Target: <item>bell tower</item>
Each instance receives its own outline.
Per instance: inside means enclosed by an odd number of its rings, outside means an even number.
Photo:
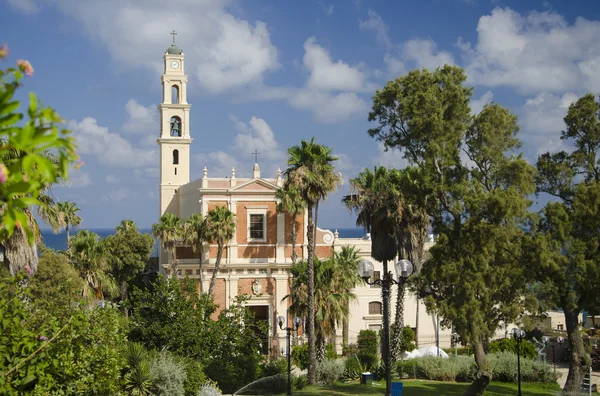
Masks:
[[[173,44],[164,52],[164,72],[161,78],[163,95],[162,102],[158,107],[160,115],[160,136],[157,142],[160,148],[160,215],[170,212],[179,215],[178,201],[175,197],[176,191],[179,186],[189,183],[190,179],[190,145],[192,140],[189,131],[189,113],[191,105],[187,103],[186,91],[187,85],[187,77],[184,73],[184,52],[174,44],[177,33],[173,30]]]

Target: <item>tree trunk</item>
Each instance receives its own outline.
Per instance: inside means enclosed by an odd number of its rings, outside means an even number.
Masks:
[[[176,276],[177,278],[177,272],[178,268],[176,256],[176,247],[174,246],[171,252],[172,256],[171,271],[171,276]]]
[[[69,250],[70,246],[70,239],[69,226],[68,224],[65,226],[66,234],[67,250]]]
[[[203,276],[202,271],[203,251],[203,242],[199,240],[199,286],[200,294],[203,294],[204,290],[203,289]]]
[[[218,243],[218,247],[215,265],[215,267],[213,271],[210,283],[208,293],[209,296],[212,296],[217,275],[219,271],[220,265],[223,249],[224,243],[220,241]]]
[[[403,314],[404,312],[404,303],[405,285],[403,282],[398,285],[398,290],[396,302],[394,324],[392,333],[391,338],[391,342],[390,350],[391,354],[390,358],[392,365],[399,359],[402,352],[404,352],[402,349],[403,345],[401,341],[402,330],[404,326]]]
[[[579,331],[578,312],[564,309],[565,322],[567,330],[568,340],[571,351],[569,370],[567,377],[565,386],[563,390],[563,395],[580,394],[582,381],[589,364],[589,358],[584,347],[582,338]]]
[[[297,259],[296,244],[297,238],[296,225],[296,221],[297,213],[292,216],[293,217],[292,222],[291,242],[292,248],[292,252],[291,256],[292,264],[295,264]]]
[[[314,321],[315,313],[314,286],[314,250],[315,252],[314,239],[312,205],[308,205],[307,244],[308,255],[307,260],[307,275],[308,279],[307,284],[307,301],[308,305],[307,309],[306,330],[308,341],[308,383],[315,386],[317,382],[316,375],[316,361]]]
[[[128,310],[125,303],[126,303],[128,296],[127,283],[126,281],[122,281],[120,287],[121,299],[123,314],[127,320],[128,317]]]
[[[481,340],[476,340],[473,345],[475,360],[478,368],[477,377],[476,379],[465,392],[463,396],[479,396],[483,395],[492,379],[492,370],[486,357]]]
[[[342,338],[343,348],[342,353],[345,357],[345,349],[349,344],[349,318],[347,317],[343,319],[342,326]],[[346,303],[346,307],[350,304]]]

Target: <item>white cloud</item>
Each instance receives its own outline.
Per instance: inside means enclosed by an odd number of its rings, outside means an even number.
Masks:
[[[405,74],[409,70],[413,68],[425,68],[433,70],[446,64],[451,65],[455,64],[453,57],[449,52],[443,51],[439,51],[436,44],[431,40],[414,39],[406,41],[402,46],[396,55],[388,53],[384,56],[384,63],[386,64],[389,74],[395,77]]]
[[[129,195],[129,190],[123,187],[122,188],[112,189],[103,199],[103,201],[108,203],[113,202],[118,202],[128,197]]]
[[[111,184],[115,184],[119,182],[119,180],[116,176],[112,175],[108,174],[110,175],[106,175],[105,179],[107,183]]]
[[[46,0],[47,4],[54,4],[63,12],[73,17],[93,40],[106,47],[116,65],[127,68],[144,67],[156,72],[162,72],[161,54],[171,43],[169,33],[173,28],[177,29],[176,44],[185,51],[187,72],[199,82],[203,89],[214,93],[237,88],[261,80],[264,74],[279,67],[277,50],[271,42],[267,25],[261,21],[251,22],[237,18],[227,11],[230,0],[174,0],[167,2],[155,0],[137,1],[105,0],[98,2],[75,0]],[[10,0],[14,3],[20,3],[24,0]]]
[[[472,99],[470,105],[472,114],[479,114],[485,105],[489,103],[493,100],[493,92],[488,90],[478,99]]]
[[[531,133],[553,134],[559,137],[560,131],[564,129],[564,122],[563,120],[567,113],[569,105],[578,99],[577,95],[569,92],[559,96],[549,93],[542,93],[533,98],[528,99],[523,107],[523,112],[522,125],[525,130]]]
[[[571,26],[561,15],[551,12],[530,12],[527,16],[507,8],[495,8],[490,15],[483,16],[479,19],[477,43],[473,45],[459,41],[456,46],[462,48],[470,83],[490,86],[511,86],[524,93],[538,93],[542,92],[561,93],[569,91],[600,90],[600,22],[587,20],[579,16]]]
[[[95,156],[98,161],[105,166],[127,168],[132,168],[153,165],[157,162],[158,154],[158,149],[148,150],[135,147],[128,141],[118,134],[109,132],[108,128],[98,125],[97,120],[91,117],[86,117],[80,122],[73,120],[68,123],[68,128],[73,131],[73,135],[77,139],[78,145],[78,152],[81,154],[89,154]]]
[[[194,155],[194,158],[197,165],[207,168],[209,177],[230,177],[232,168],[236,168],[236,176],[240,177],[244,176],[240,169],[237,159],[231,154],[221,151],[207,153],[202,153]]]
[[[365,82],[364,74],[357,68],[349,65],[340,60],[333,62],[328,51],[316,43],[316,37],[310,37],[304,44],[305,53],[303,59],[304,65],[310,73],[307,85],[310,89],[323,90],[354,91],[358,91],[364,88]]]
[[[406,168],[409,164],[408,160],[405,159],[403,153],[396,149],[392,148],[386,151],[383,143],[379,142],[378,145],[378,156],[373,158],[372,159],[372,163],[376,165],[395,168],[398,169],[402,169]]]
[[[41,8],[37,5],[35,0],[7,0],[8,5],[15,9],[24,13],[30,14],[37,13]]]
[[[61,187],[74,188],[82,188],[91,185],[92,183],[89,173],[83,171],[79,169],[69,169],[69,178],[65,182],[60,185]]]
[[[127,119],[123,126],[123,130],[134,133],[143,133],[155,135],[158,135],[158,131],[159,127],[158,122],[158,113],[154,105],[146,106],[142,105],[132,98],[126,103],[125,108],[127,115]]]
[[[389,36],[389,27],[377,13],[369,8],[368,13],[369,18],[366,20],[359,20],[359,27],[361,31],[368,30],[375,32],[377,40],[382,43],[387,47],[392,47],[392,42]]]
[[[285,153],[280,149],[273,132],[270,127],[264,119],[252,116],[248,124],[240,121],[235,116],[229,116],[235,123],[238,129],[242,132],[237,135],[234,140],[234,149],[241,153],[254,149],[259,149],[262,158],[271,161],[281,162],[285,160]]]
[[[351,117],[359,114],[363,116],[368,109],[368,104],[354,92],[343,92],[336,95],[328,92],[321,92],[304,89],[297,92],[289,99],[292,106],[313,111],[316,120],[323,123],[334,123],[344,121]]]
[[[325,14],[329,16],[333,14],[334,10],[334,6],[332,4],[328,5],[321,1],[318,2],[318,3],[322,9]]]

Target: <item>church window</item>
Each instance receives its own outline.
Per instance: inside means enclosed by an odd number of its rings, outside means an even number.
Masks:
[[[374,301],[376,302],[370,302],[369,305],[369,315],[381,315],[382,313],[382,304],[383,303],[379,302]]]
[[[182,127],[181,119],[179,117],[175,116],[170,119],[170,136],[181,137],[182,135],[181,129]]]
[[[171,103],[175,104],[179,104],[179,88],[177,85],[173,85],[171,88]]]
[[[380,280],[380,271],[375,271],[374,270],[373,275],[370,280],[370,282],[373,282],[377,280]],[[369,286],[371,287],[369,288],[381,288],[381,285],[373,284]]]
[[[248,241],[265,241],[266,227],[266,213],[260,211],[256,212],[254,211],[249,213],[248,217]]]
[[[177,149],[173,150],[173,164],[175,164],[175,165],[179,164],[179,153]]]

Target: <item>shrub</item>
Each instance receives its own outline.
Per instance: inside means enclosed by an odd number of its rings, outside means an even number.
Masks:
[[[294,364],[302,370],[306,370],[308,366],[308,344],[303,344],[305,345],[294,346],[292,350],[292,360]]]
[[[259,377],[266,377],[275,375],[279,374],[283,374],[287,373],[287,358],[269,358],[260,364],[260,373]]]
[[[317,376],[317,380],[321,385],[328,386],[332,385],[335,382],[344,379],[344,364],[343,360],[339,359],[337,360],[325,360],[321,362],[317,362],[317,368],[316,366]]]
[[[196,394],[196,396],[221,396],[222,394],[216,384],[211,381],[207,381],[200,386]]]
[[[344,365],[345,366],[344,373],[344,380],[349,381],[354,380],[360,378],[360,374],[365,371],[360,361],[357,356],[350,356],[345,360]]]
[[[356,344],[353,344],[345,345],[345,343],[342,347],[342,355],[345,356],[350,356],[357,355],[358,353],[358,348]]]
[[[330,343],[326,345],[326,359],[330,360],[334,360],[338,358],[337,354],[335,344]]]
[[[517,356],[510,352],[502,352],[489,355],[489,361],[492,366],[494,379],[503,382],[517,382]],[[557,378],[553,371],[551,366],[545,363],[534,360],[521,358],[521,377],[524,382],[545,383],[555,383]]]
[[[517,341],[513,338],[505,338],[500,340],[495,340],[490,343],[488,349],[488,353],[494,353],[508,351],[517,354]],[[522,340],[520,348],[521,356],[530,359],[536,359],[537,355],[534,344],[526,340]]]
[[[305,388],[308,384],[308,379],[307,375],[302,375],[298,376],[294,376],[292,379],[292,387],[297,390],[301,390]]]
[[[374,354],[376,355],[378,351],[377,348],[378,341],[377,334],[374,330],[360,330],[357,341],[358,354]]]
[[[203,370],[202,364],[197,360],[192,358],[182,357],[178,357],[179,361],[183,364],[185,370],[186,376],[184,383],[184,388],[186,396],[191,396],[195,395],[197,391],[201,386],[209,381],[206,375]]]
[[[152,362],[150,366],[150,370],[153,378],[154,378],[153,389],[155,395],[174,396],[185,396],[185,389],[184,385],[186,376],[185,366],[170,355],[169,353],[164,352],[159,354]]]
[[[600,348],[594,348],[591,353],[592,368],[595,372],[596,371],[600,370]]]

